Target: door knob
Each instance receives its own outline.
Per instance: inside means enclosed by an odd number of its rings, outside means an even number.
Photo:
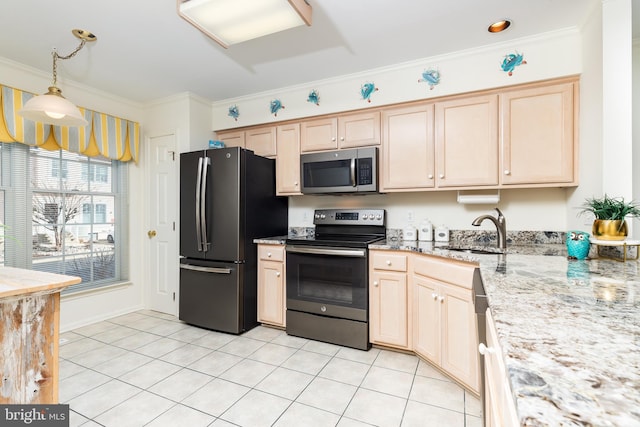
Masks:
[[[147,232],[149,238],[151,238],[155,237],[157,233],[156,230],[149,230],[148,233]]]

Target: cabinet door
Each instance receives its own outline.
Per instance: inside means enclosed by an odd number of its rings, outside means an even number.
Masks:
[[[270,126],[268,127],[258,128],[247,130],[245,134],[245,140],[246,148],[253,151],[257,155],[272,158],[276,156],[276,126]]]
[[[396,191],[410,191],[434,187],[434,147],[433,124],[433,104],[388,110],[382,112],[382,127],[383,131],[382,140],[381,169],[381,191],[391,192]]]
[[[470,387],[474,391],[479,393],[479,358],[477,350],[478,346],[476,324],[476,318],[471,290],[461,288],[443,283],[441,284],[439,301],[442,309],[442,368]]]
[[[380,131],[381,127],[380,120],[380,111],[357,114],[353,114],[338,117],[338,122],[339,148],[350,148],[364,146],[380,145]]]
[[[502,184],[576,183],[574,160],[574,122],[577,118],[574,111],[574,83],[567,83],[543,87],[517,90],[500,95],[501,113],[502,158],[501,173]]]
[[[282,262],[266,261],[261,260],[258,264],[258,321],[261,322],[283,327],[285,326],[285,294],[284,267]]]
[[[278,126],[276,139],[277,145],[276,168],[276,191],[278,195],[294,195],[301,194],[300,177],[300,154],[299,131],[299,124],[291,124]]]
[[[231,131],[229,132],[220,132],[215,135],[217,139],[224,142],[226,147],[236,147],[236,146],[240,147],[245,148],[245,131]]]
[[[441,360],[441,314],[438,285],[433,281],[427,278],[413,274],[412,279],[413,283],[412,287],[413,295],[413,348],[416,353],[435,364],[440,366]]]
[[[435,107],[435,125],[436,183],[437,187],[466,187],[498,185],[498,95],[490,95],[455,100],[437,103]]]
[[[408,320],[408,299],[406,274],[393,272],[382,272],[374,270],[371,275],[370,290],[370,339],[372,343],[388,345],[405,349],[409,349]]]
[[[497,337],[496,328],[489,309],[487,309],[486,324],[487,338],[487,350],[484,355],[485,363],[485,380],[486,384],[485,389],[489,398],[487,402],[490,406],[485,415],[485,423],[492,426],[511,427],[515,427],[520,425],[512,392],[509,379],[506,376],[506,368],[503,361],[502,354]]]
[[[328,118],[302,122],[300,126],[300,145],[302,153],[335,149],[338,149],[337,136],[337,118]]]

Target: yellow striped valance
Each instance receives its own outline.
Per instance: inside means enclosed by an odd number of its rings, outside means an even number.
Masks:
[[[34,122],[21,117],[17,113],[28,100],[36,95],[13,88],[0,85],[0,142],[17,142],[50,150],[62,149],[92,157],[100,155],[108,158],[125,162],[132,160],[137,163],[139,151],[139,123],[130,121],[113,116],[85,109],[79,108],[89,124],[85,127],[72,127],[56,126]]]

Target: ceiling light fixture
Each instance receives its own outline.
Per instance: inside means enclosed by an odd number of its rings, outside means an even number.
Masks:
[[[77,107],[72,103],[63,97],[61,91],[57,86],[57,60],[66,60],[76,55],[84,46],[87,42],[91,42],[98,39],[95,35],[87,31],[78,29],[74,29],[71,33],[81,41],[79,46],[72,52],[68,55],[64,56],[59,55],[55,49],[52,51],[53,61],[53,72],[52,85],[48,88],[48,92],[42,95],[36,96],[28,100],[18,114],[30,120],[47,124],[62,126],[86,126],[88,123]]]
[[[504,19],[506,20],[503,20],[497,21],[489,25],[488,30],[488,32],[493,33],[498,33],[503,31],[510,27],[512,21]]]
[[[307,0],[177,0],[178,15],[225,48],[230,45],[235,44],[302,25],[310,26],[312,19],[312,9]]]

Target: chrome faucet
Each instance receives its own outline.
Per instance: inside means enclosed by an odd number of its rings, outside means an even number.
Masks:
[[[497,240],[498,248],[502,250],[506,250],[506,220],[504,216],[501,211],[497,208],[495,208],[498,214],[497,218],[493,216],[489,215],[482,215],[473,220],[472,225],[476,226],[480,226],[483,221],[487,219],[493,222],[496,227],[497,231]]]

